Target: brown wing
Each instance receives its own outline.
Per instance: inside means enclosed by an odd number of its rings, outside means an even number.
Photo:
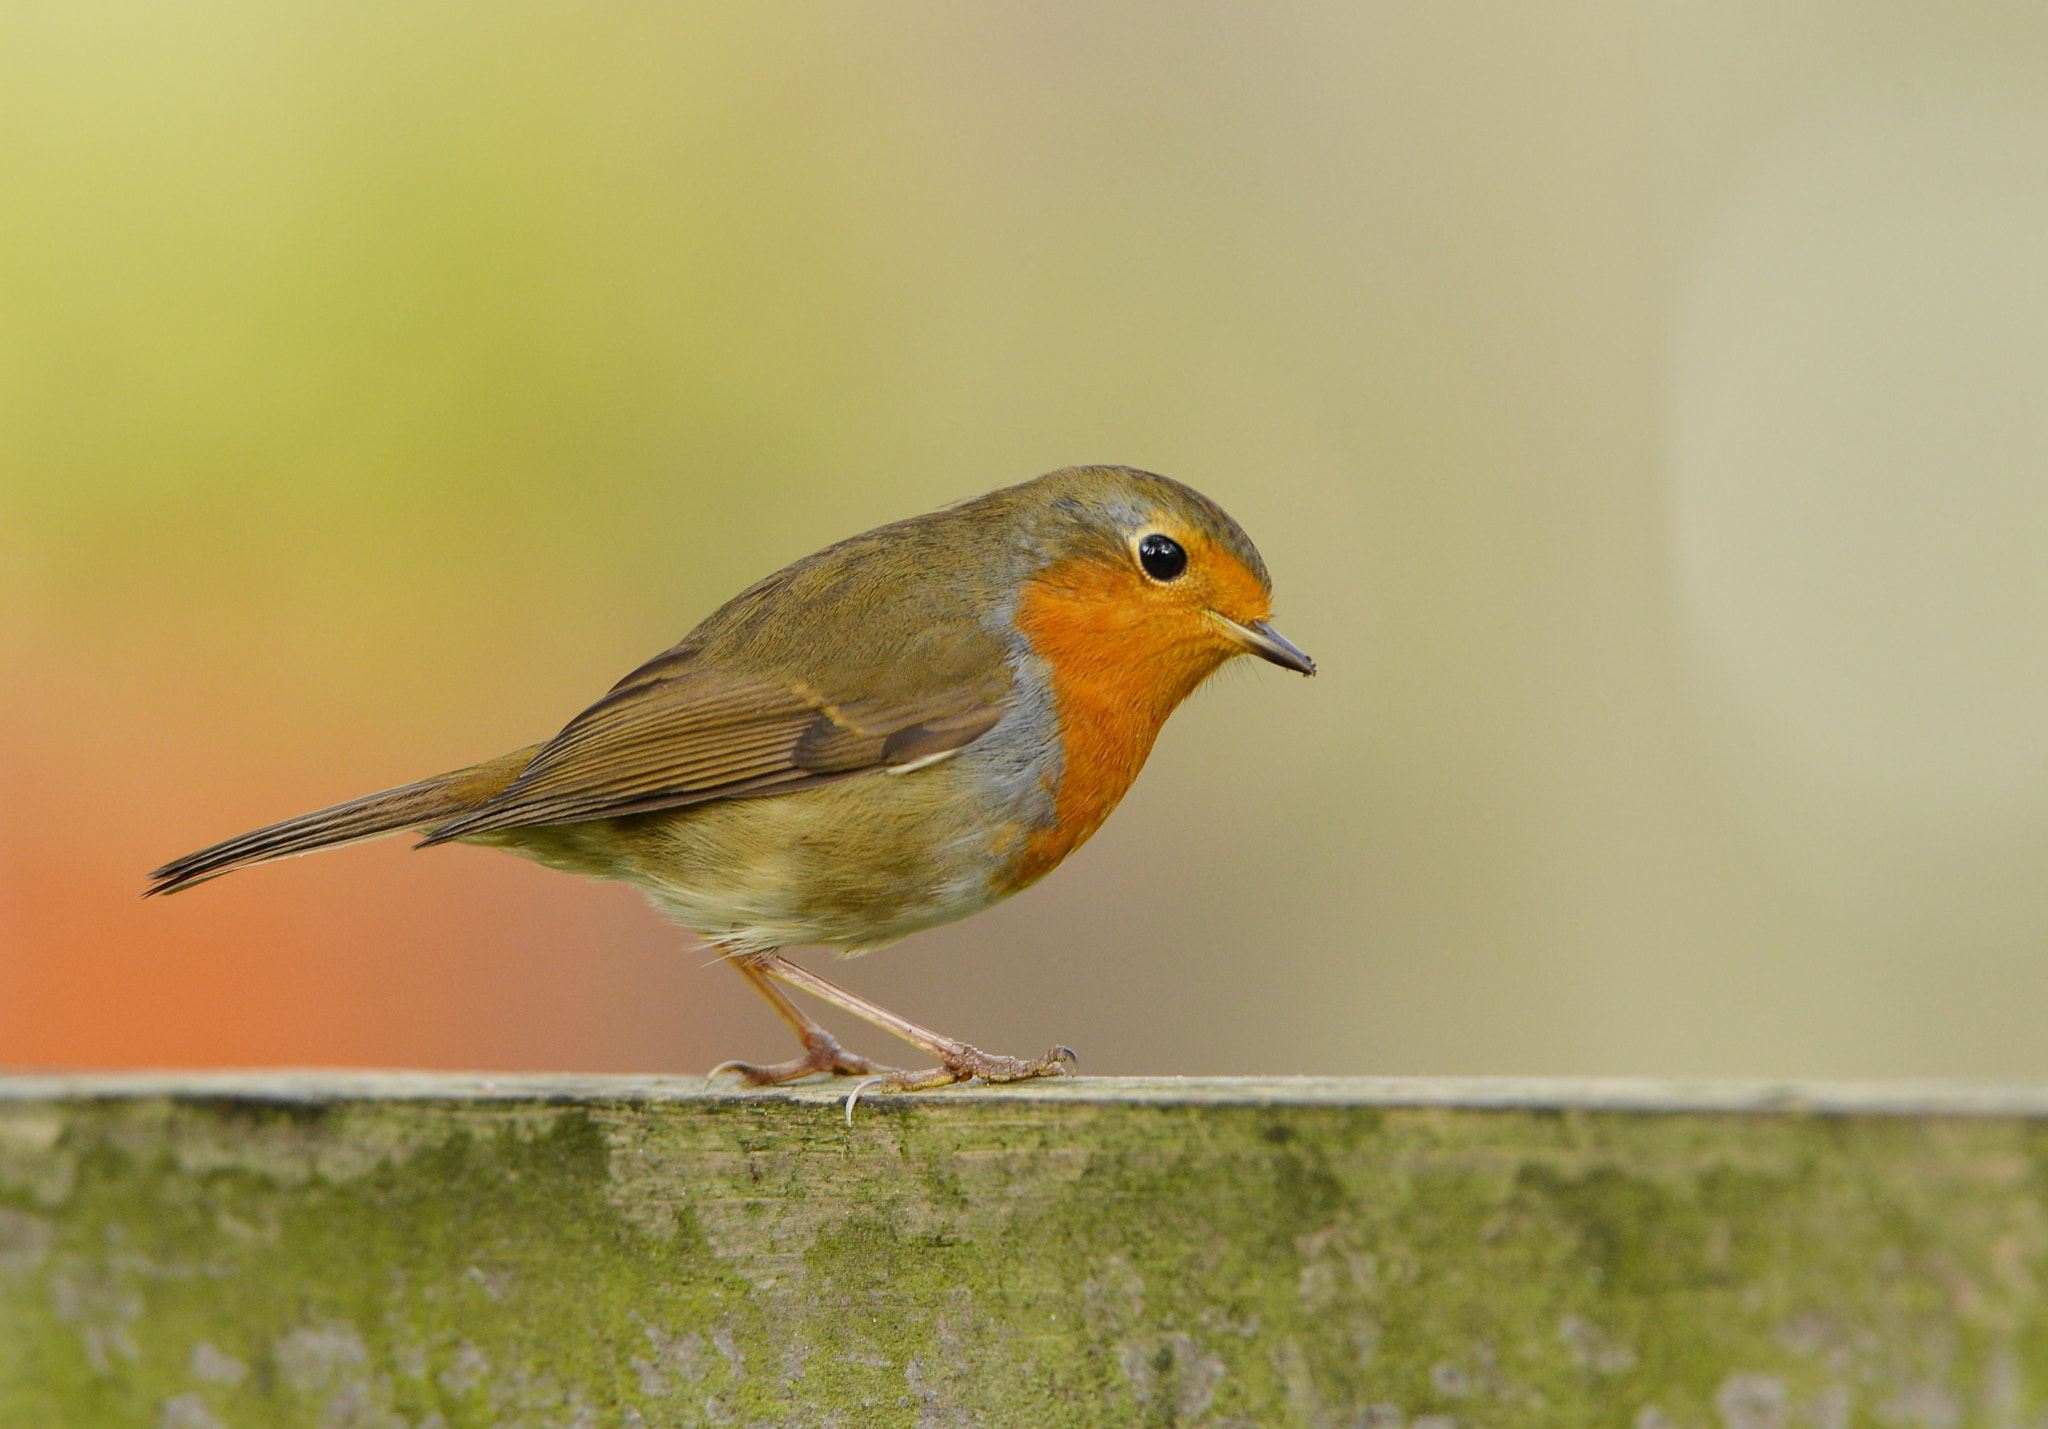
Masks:
[[[964,746],[993,726],[1003,713],[1001,684],[988,680],[840,704],[805,686],[713,669],[687,647],[659,657],[628,677],[548,742],[509,786],[475,810],[433,828],[422,843],[430,845],[502,828],[611,818],[723,798],[791,792],[868,770],[912,763]]]

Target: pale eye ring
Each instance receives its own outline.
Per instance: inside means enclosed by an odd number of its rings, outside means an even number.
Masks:
[[[1143,536],[1137,544],[1138,561],[1145,573],[1154,580],[1164,583],[1177,579],[1186,569],[1188,558],[1185,549],[1176,541],[1162,533],[1154,532]]]

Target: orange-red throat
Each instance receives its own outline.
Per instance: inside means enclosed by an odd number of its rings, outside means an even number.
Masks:
[[[1208,612],[1217,610],[1246,625],[1267,618],[1271,602],[1261,582],[1237,560],[1211,548],[1202,564],[1202,577],[1162,587],[1131,566],[1093,553],[1058,561],[1027,583],[1018,600],[1015,623],[1049,668],[1063,751],[1052,825],[1033,831],[1004,885],[1015,892],[1046,874],[1098,829],[1136,779],[1164,722],[1195,687],[1244,647],[1228,636]]]

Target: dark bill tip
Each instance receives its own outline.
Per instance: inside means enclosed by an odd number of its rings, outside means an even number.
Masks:
[[[1210,615],[1247,651],[1282,667],[1310,676],[1316,674],[1316,665],[1312,658],[1279,633],[1269,622],[1259,621],[1245,625],[1211,610]]]

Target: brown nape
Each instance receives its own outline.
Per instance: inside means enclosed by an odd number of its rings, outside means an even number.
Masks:
[[[269,861],[373,839],[443,821],[483,804],[512,783],[541,747],[532,746],[475,766],[282,821],[195,852],[153,871],[146,895],[176,892],[233,870]]]

